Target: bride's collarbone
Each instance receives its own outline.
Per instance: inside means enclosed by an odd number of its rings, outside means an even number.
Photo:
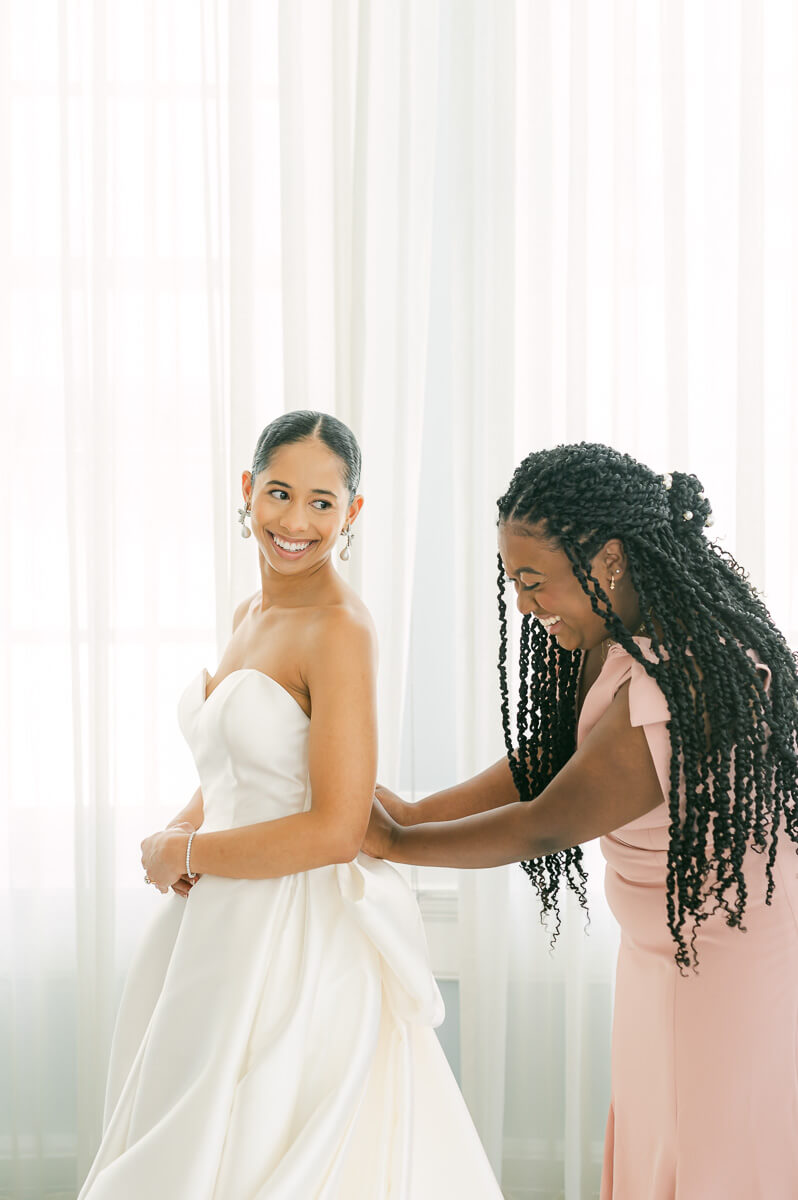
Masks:
[[[309,717],[311,704],[309,692],[303,681],[302,668],[302,638],[291,637],[291,657],[286,654],[287,630],[284,628],[268,638],[244,638],[234,635],[225,651],[213,677],[209,681],[208,696],[218,686],[227,675],[244,671],[257,671],[269,677],[292,696]]]
[[[208,697],[228,674],[240,671],[258,671],[268,676],[292,696],[307,715],[311,716],[311,697],[304,680],[303,661],[312,651],[309,645],[313,626],[319,631],[318,618],[324,619],[332,605],[323,605],[294,609],[275,606],[257,613],[254,609],[255,597],[251,597],[248,613],[237,625],[214,675],[208,679]],[[290,646],[290,657],[285,651]]]

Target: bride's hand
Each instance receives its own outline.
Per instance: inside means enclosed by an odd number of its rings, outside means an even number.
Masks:
[[[400,827],[392,818],[383,806],[379,799],[375,797],[373,803],[368,827],[362,848],[364,853],[375,858],[390,858],[392,848],[401,831]]]
[[[188,875],[184,872],[176,882],[172,884],[172,891],[186,899],[191,889],[201,876],[198,873],[195,878],[189,879]],[[183,830],[188,833],[197,832],[195,827],[189,821],[171,823],[165,828],[169,829],[174,828]]]
[[[142,855],[141,862],[150,881],[163,893],[180,880],[185,871],[186,841],[187,829],[183,827],[173,826],[156,833],[144,839],[141,844]]]

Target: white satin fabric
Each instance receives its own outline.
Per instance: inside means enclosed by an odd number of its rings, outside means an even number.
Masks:
[[[185,901],[171,892],[144,935],[129,971],[115,1028],[107,1088],[103,1139],[78,1200],[139,1200],[146,1195],[179,1200],[440,1200],[450,1196],[493,1200],[502,1196],[432,1027],[443,1020],[443,1003],[431,972],[419,909],[403,879],[391,865],[359,855],[353,862],[275,879],[240,880],[204,875]],[[235,670],[221,681],[205,701],[208,673],[204,667],[180,697],[177,717],[197,763],[205,805],[204,832],[245,825],[307,810],[311,804],[307,751],[309,720],[294,698],[272,678],[254,669]]]

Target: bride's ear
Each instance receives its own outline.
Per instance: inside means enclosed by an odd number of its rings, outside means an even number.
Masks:
[[[349,507],[347,515],[347,524],[351,525],[359,514],[363,506],[364,500],[363,495],[356,495]]]

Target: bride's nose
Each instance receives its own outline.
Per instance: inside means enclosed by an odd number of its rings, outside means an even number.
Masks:
[[[307,521],[304,509],[298,503],[294,502],[289,504],[285,507],[280,515],[280,527],[289,535],[295,536],[307,530]]]

